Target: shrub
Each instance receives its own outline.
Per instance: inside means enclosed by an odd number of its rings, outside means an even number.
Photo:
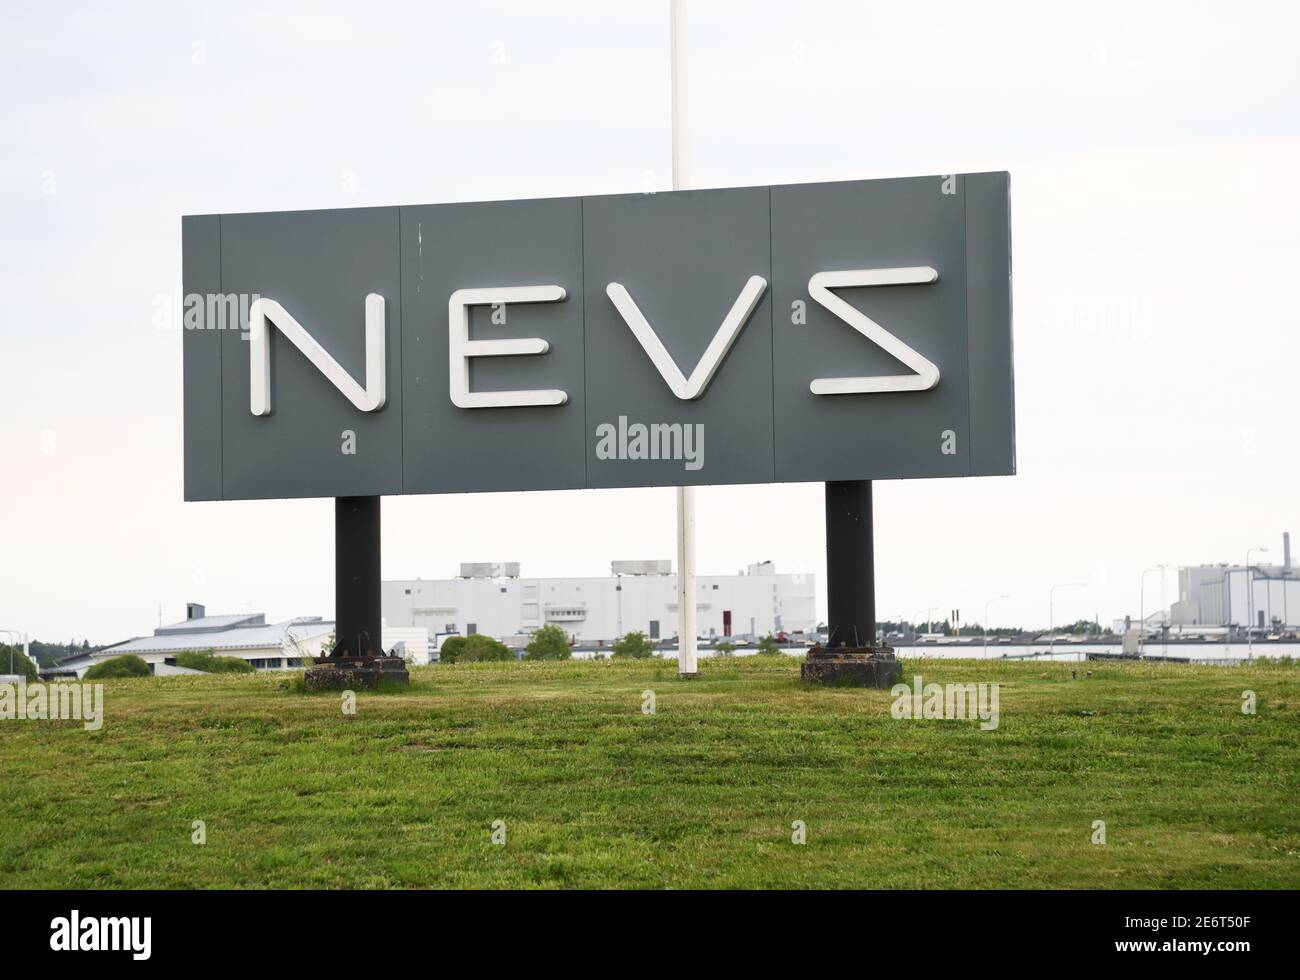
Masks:
[[[468,637],[466,643],[459,656],[459,662],[466,662],[510,661],[517,659],[516,655],[503,643],[485,635],[473,634]]]
[[[191,651],[178,654],[176,660],[178,666],[210,673],[255,673],[256,669],[248,661],[238,658],[216,655],[211,651]]]
[[[653,646],[645,634],[639,631],[630,631],[614,643],[612,656],[617,657],[627,657],[640,659],[650,657],[653,652]]]
[[[714,644],[714,652],[716,657],[730,657],[734,655],[735,645],[728,641],[722,641]]]
[[[560,627],[548,624],[543,626],[534,632],[526,649],[526,660],[567,660],[572,658],[567,635]]]
[[[441,662],[460,663],[498,661],[508,661],[516,659],[514,653],[502,643],[490,637],[475,633],[463,637],[457,636],[446,639],[440,650]]]
[[[7,645],[0,644],[0,673],[11,673],[23,677],[30,682],[38,681],[39,673],[37,667],[21,650],[16,647],[11,648]],[[12,661],[12,670],[9,669]]]
[[[770,635],[763,638],[757,645],[756,653],[759,655],[779,655],[780,653],[776,640]]]
[[[440,663],[455,663],[460,653],[466,642],[467,637],[457,635],[448,637],[444,640],[439,650]]]
[[[123,655],[106,660],[91,667],[84,675],[84,679],[90,680],[152,676],[149,665],[140,657],[133,655]]]

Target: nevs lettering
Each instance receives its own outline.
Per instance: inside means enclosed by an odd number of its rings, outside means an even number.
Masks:
[[[274,327],[360,412],[377,412],[386,405],[385,299],[372,292],[365,297],[365,384],[358,383],[278,301],[259,296],[249,311],[250,411],[255,417],[271,414],[271,334]],[[471,341],[469,334],[469,309],[474,306],[490,306],[499,311],[509,304],[565,301],[568,295],[564,287],[553,284],[533,287],[505,286],[454,290],[449,299],[449,400],[461,409],[566,405],[569,396],[564,390],[544,389],[475,392],[470,389],[471,358],[548,354],[550,344],[538,337]],[[832,288],[934,283],[939,273],[929,266],[820,272],[811,277],[808,284],[811,297],[873,343],[913,370],[914,374],[810,379],[809,387],[814,396],[931,390],[940,382],[938,366],[832,292]],[[622,283],[610,282],[605,292],[673,394],[682,401],[700,399],[767,288],[766,279],[751,275],[690,375],[684,373]]]

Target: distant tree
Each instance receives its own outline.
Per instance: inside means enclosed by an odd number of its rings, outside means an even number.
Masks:
[[[1101,630],[1099,624],[1094,621],[1080,619],[1070,624],[1058,628],[1055,632],[1065,633],[1075,635],[1093,635],[1100,634]]]
[[[653,655],[653,645],[642,631],[630,631],[614,643],[612,650],[612,657],[644,659]]]
[[[756,651],[758,655],[780,655],[780,650],[774,637],[769,634],[758,643]]]
[[[151,672],[148,664],[138,656],[132,655],[123,655],[106,660],[91,667],[83,677],[87,680],[139,677],[151,676]]]
[[[714,652],[716,657],[731,657],[734,655],[735,645],[728,641],[721,641],[714,644]]]
[[[35,682],[40,677],[36,666],[18,647],[0,644],[0,673],[11,673],[23,677],[30,682]]]
[[[546,624],[534,632],[526,649],[526,660],[569,660],[572,656],[567,635],[561,628],[552,624]]]
[[[189,651],[178,654],[176,660],[178,666],[209,673],[256,673],[256,669],[249,661],[238,658],[216,655],[212,650],[206,651]]]
[[[60,661],[73,656],[79,656],[99,650],[104,647],[89,644],[88,640],[84,640],[79,644],[74,641],[67,644],[61,643],[48,643],[33,639],[28,644],[29,658],[36,663],[38,667],[53,667]]]
[[[989,636],[999,636],[1012,637],[1020,635],[1024,632],[1022,628],[1018,626],[1010,627],[990,627],[987,631]]]
[[[942,621],[936,620],[925,620],[915,623],[899,623],[899,632],[907,633],[949,636],[953,635],[953,628],[951,623],[946,619]]]
[[[27,644],[31,658],[38,666],[49,667],[56,665],[59,660],[68,656],[68,652],[60,644],[49,644],[34,640]]]

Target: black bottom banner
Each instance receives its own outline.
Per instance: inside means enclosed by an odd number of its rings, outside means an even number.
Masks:
[[[917,969],[932,957],[935,972],[976,964],[1072,965],[1097,961],[1186,964],[1198,961],[1221,969],[1291,959],[1294,952],[1294,895],[1287,892],[700,892],[219,892],[11,892],[2,892],[6,965],[74,958],[78,969],[110,964],[127,969],[201,964],[207,968],[282,961],[299,968],[374,965],[375,959],[436,946],[439,961],[451,954],[474,955],[486,965],[509,953],[590,945],[591,951],[623,947],[662,962],[685,955],[684,940],[731,963],[769,954],[774,943],[794,949],[817,937],[816,947],[903,956]]]

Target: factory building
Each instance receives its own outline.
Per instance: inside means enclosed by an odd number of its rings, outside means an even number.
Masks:
[[[1283,536],[1282,562],[1278,564],[1260,564],[1252,561],[1248,569],[1245,565],[1203,565],[1179,568],[1178,572],[1179,598],[1170,608],[1169,621],[1176,626],[1199,625],[1232,625],[1266,631],[1300,625],[1300,577],[1292,563],[1289,533]]]
[[[678,635],[677,579],[668,560],[613,561],[609,577],[522,578],[519,563],[469,563],[460,565],[460,575],[453,579],[384,581],[382,599],[386,628],[424,627],[428,632],[431,650],[438,647],[445,635],[479,633],[516,644],[547,623],[562,628],[575,643],[587,646],[609,645],[627,632],[641,631],[653,640],[670,640]],[[815,628],[815,577],[811,574],[778,574],[772,563],[762,561],[735,575],[697,576],[697,623],[700,639],[715,640],[812,633]]]
[[[90,667],[118,656],[133,655],[142,658],[156,675],[192,672],[177,665],[177,658],[183,653],[196,652],[246,660],[257,670],[285,670],[302,668],[305,661],[328,654],[334,632],[334,623],[317,616],[305,616],[268,624],[263,613],[244,613],[229,615],[209,615],[201,603],[187,603],[185,620],[156,628],[151,635],[136,637],[93,652],[64,659],[51,674],[83,676]],[[385,627],[381,639],[384,649],[416,663],[428,663],[427,635],[424,630]]]
[[[208,615],[203,604],[188,603],[185,620],[156,628],[152,635],[138,637],[59,663],[63,672],[74,671],[81,677],[91,666],[118,656],[134,655],[143,659],[155,674],[186,672],[177,669],[176,660],[181,653],[203,652],[246,660],[259,670],[279,670],[300,667],[305,659],[321,656],[333,631],[333,623],[316,616],[301,617],[268,625],[263,614]]]

